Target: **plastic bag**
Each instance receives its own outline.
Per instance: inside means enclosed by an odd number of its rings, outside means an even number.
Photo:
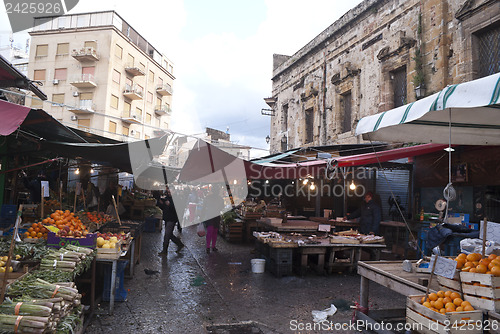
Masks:
[[[199,237],[204,237],[206,234],[206,229],[203,223],[199,223],[197,229],[197,233]]]
[[[313,310],[312,313],[314,322],[321,322],[326,320],[328,316],[334,315],[336,313],[337,309],[335,306],[336,305],[331,304],[330,308],[326,309],[322,311]]]

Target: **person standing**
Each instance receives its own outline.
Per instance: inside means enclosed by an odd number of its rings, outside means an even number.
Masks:
[[[365,234],[371,234],[378,235],[381,218],[381,209],[379,205],[374,201],[374,196],[372,192],[367,192],[364,196],[364,201],[361,206],[361,207],[352,213],[347,215],[347,219],[360,218],[360,233]]]
[[[224,200],[218,189],[214,187],[210,193],[204,198],[202,207],[201,218],[204,219],[203,223],[206,229],[206,249],[207,255],[212,249],[212,252],[217,252],[216,244],[218,231],[221,218],[220,213],[224,208]]]
[[[172,240],[177,246],[177,252],[180,252],[185,246],[179,238],[174,235],[174,229],[179,220],[173,201],[170,190],[167,186],[166,189],[166,193],[164,197],[160,197],[157,201],[157,206],[162,210],[163,214],[163,219],[165,223],[165,227],[163,245],[163,250],[157,254],[161,256],[167,254],[170,240]]]

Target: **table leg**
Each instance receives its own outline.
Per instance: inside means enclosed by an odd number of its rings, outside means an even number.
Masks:
[[[331,251],[329,260],[328,265],[328,273],[331,274],[333,270],[333,265],[335,260],[335,256],[336,252],[334,248],[332,248]]]
[[[118,260],[114,260],[113,262],[112,260],[112,266],[110,292],[110,297],[109,314],[112,315],[113,313],[115,297],[116,283],[117,262],[117,261]]]
[[[324,273],[325,261],[325,253],[321,254],[318,254],[318,272],[320,273]]]
[[[92,315],[95,309],[95,291],[96,271],[96,261],[95,256],[92,262],[91,273],[91,294],[90,299],[91,297],[90,306],[90,311]]]
[[[363,310],[366,309],[367,311],[368,307],[368,303],[369,287],[369,279],[363,276],[361,276],[360,287],[360,305]]]
[[[350,263],[349,272],[353,272],[356,267],[358,260],[359,262],[361,252],[360,248],[356,248],[352,247],[350,251]]]
[[[131,241],[129,252],[130,252],[130,276],[132,276],[134,275],[135,261],[135,239]]]
[[[301,267],[300,272],[301,270],[301,275],[305,275],[306,269],[307,268],[308,256],[307,254],[302,254],[301,257]]]

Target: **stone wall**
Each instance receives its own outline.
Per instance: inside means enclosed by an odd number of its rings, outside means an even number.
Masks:
[[[271,118],[271,152],[282,151],[281,141],[285,135],[289,149],[297,147],[339,144],[359,143],[363,140],[353,135],[355,127],[361,117],[394,108],[394,76],[397,71],[406,70],[406,103],[415,101],[416,51],[421,50],[423,76],[428,96],[448,85],[478,78],[475,33],[500,23],[500,2],[491,0],[366,0],[340,18],[292,56],[275,55],[273,59],[273,81],[272,96],[275,100],[274,114]],[[344,102],[350,101],[351,113],[344,129]]]

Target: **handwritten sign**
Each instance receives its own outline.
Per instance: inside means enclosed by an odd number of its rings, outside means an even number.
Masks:
[[[43,197],[50,197],[49,186],[49,181],[41,181],[41,190],[43,193]]]
[[[81,190],[82,186],[80,182],[76,182],[76,188],[75,192],[77,196],[80,195]]]
[[[436,265],[434,269],[434,274],[445,277],[451,279],[454,277],[457,265],[457,263],[455,260],[442,257],[438,257],[437,260]],[[432,268],[433,266],[434,261],[436,261],[436,257],[437,256],[433,255],[430,262],[429,267]]]
[[[487,225],[486,236],[486,240],[490,241],[499,242],[500,244],[500,224],[495,222],[489,222],[488,220]],[[480,229],[479,238],[483,239],[483,230],[484,220],[483,222],[482,220]]]

